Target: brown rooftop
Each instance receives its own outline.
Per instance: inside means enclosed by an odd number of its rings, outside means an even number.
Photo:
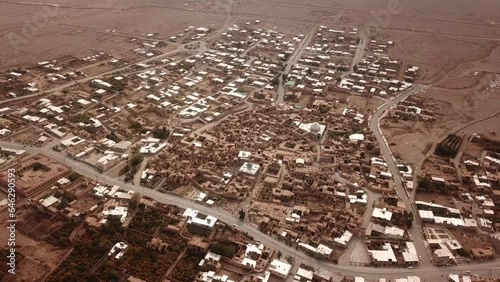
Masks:
[[[49,188],[58,180],[70,174],[71,169],[48,157],[42,154],[38,154],[22,161],[13,167],[16,171],[16,189],[19,194],[28,197],[39,193]],[[7,170],[0,172],[0,185],[4,190],[7,186],[8,182],[8,175]]]

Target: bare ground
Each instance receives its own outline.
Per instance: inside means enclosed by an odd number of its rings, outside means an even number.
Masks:
[[[59,248],[44,241],[32,238],[18,231],[16,234],[16,251],[20,253],[25,257],[16,269],[16,274],[13,280],[7,280],[10,281],[40,281],[50,271],[55,268],[64,256],[69,250]],[[0,214],[1,221],[0,228],[0,242],[6,242],[7,231],[6,226],[6,213],[5,211]]]
[[[479,48],[484,40],[497,40],[500,36],[500,30],[497,25],[500,21],[496,0],[466,1],[443,0],[438,3],[432,0],[417,1],[400,0],[397,9],[390,9],[387,1],[343,0],[314,0],[305,2],[297,0],[233,0],[229,1],[215,0],[211,1],[145,0],[102,0],[86,1],[64,0],[47,0],[40,2],[30,1],[20,2],[12,1],[0,3],[0,25],[2,29],[0,33],[5,40],[0,43],[0,47],[3,51],[0,57],[0,65],[5,66],[51,59],[66,55],[83,55],[96,50],[105,50],[116,56],[124,56],[132,46],[125,41],[129,37],[143,37],[148,33],[158,33],[157,38],[163,38],[180,33],[188,26],[220,27],[226,20],[251,19],[273,20],[280,26],[319,24],[351,26],[356,27],[370,25],[390,31],[408,34],[412,37],[400,48],[403,56],[413,52],[416,57],[409,62],[431,65],[439,71],[430,71],[426,77],[431,78],[458,63],[471,52]]]

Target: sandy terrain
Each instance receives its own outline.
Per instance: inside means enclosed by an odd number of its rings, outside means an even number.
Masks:
[[[424,156],[422,152],[423,152],[429,140],[428,132],[418,124],[414,126],[394,124],[384,121],[384,126],[382,127],[393,152],[406,162],[411,164],[415,164],[422,160]]]
[[[393,150],[401,156],[406,161],[416,164],[424,158],[422,152],[428,143],[432,142],[436,143],[452,132],[458,131],[462,134],[483,133],[492,138],[499,138],[500,126],[500,75],[500,46],[488,51],[483,47],[478,48],[486,51],[472,51],[474,55],[464,57],[461,63],[457,64],[448,73],[443,73],[443,77],[436,82],[435,86],[420,94],[428,98],[433,98],[449,105],[436,112],[436,121],[429,126],[422,123],[408,122],[392,123],[384,119],[382,125]],[[491,116],[497,113],[499,115]]]
[[[373,111],[377,108],[382,104],[385,102],[377,97],[372,97],[368,99],[365,98],[360,96],[353,95],[348,97],[349,101],[348,103],[349,107],[356,107],[360,112],[368,114],[372,111]]]
[[[491,242],[489,236],[485,234],[476,233],[460,232],[459,230],[455,230],[449,229],[449,232],[457,239],[464,249],[479,248],[494,248],[494,246]]]
[[[474,62],[485,58],[498,46],[497,43],[486,41],[480,41],[472,39],[461,39],[445,37],[429,37],[426,35],[419,35],[405,34],[398,42],[395,47],[390,49],[389,56],[399,59],[410,65],[418,65],[421,71],[419,81],[425,84],[435,83],[442,79],[447,79],[449,74],[451,78],[463,77],[466,66],[473,65]],[[460,68],[458,71],[454,71],[455,68]]]
[[[499,111],[500,97],[500,88],[483,100],[477,99],[471,100],[470,94],[454,91],[432,88],[423,94],[423,96],[432,97],[438,97],[450,103],[451,107],[447,112],[437,117],[436,122],[429,125],[423,123],[413,122],[403,122],[393,123],[387,120],[382,121],[382,127],[392,150],[404,159],[403,160],[413,164],[420,162],[424,157],[423,152],[427,144],[432,142],[437,143],[447,136],[450,132],[460,131],[460,133],[483,133],[492,138],[497,138],[500,131],[500,115],[475,123],[475,121],[484,119]],[[496,136],[491,135],[492,132],[496,132]]]
[[[69,250],[62,249],[54,246],[41,240],[35,240],[18,231],[16,234],[16,241],[17,251],[24,255],[25,257],[18,266],[16,270],[16,275],[14,280],[5,280],[8,281],[40,281],[50,270],[54,269]],[[0,214],[0,239],[2,242],[6,242],[7,231],[6,226],[6,213],[5,211]]]
[[[391,12],[386,0],[146,0],[28,0],[24,1],[10,0],[0,2],[0,35],[4,40],[0,41],[0,67],[4,67],[55,59],[68,55],[79,57],[104,51],[114,57],[126,59],[135,56],[130,51],[138,46],[129,39],[135,37],[144,40],[164,40],[173,35],[180,35],[187,26],[206,27],[215,30],[228,23],[241,23],[250,19],[266,20],[265,28],[276,27],[292,34],[307,31],[317,25],[363,28],[368,25],[375,28],[371,35],[382,39],[393,40],[397,43],[387,54],[393,58],[401,60],[407,65],[418,65],[421,70],[417,83],[432,85],[422,96],[435,99],[438,110],[435,123],[403,122],[393,123],[384,120],[383,128],[392,150],[408,163],[419,164],[425,157],[423,153],[428,143],[437,143],[450,133],[459,130],[468,133],[483,133],[500,138],[500,115],[495,115],[500,109],[500,78],[497,86],[493,86],[500,71],[500,5],[498,0],[400,0],[398,12]],[[15,281],[38,281],[59,263],[67,252],[43,241],[33,239],[18,231],[17,236],[18,249],[25,257],[18,270],[20,274]],[[349,104],[368,113],[384,102],[377,98],[366,99],[353,96]],[[277,218],[284,218],[286,209],[272,205],[258,208]],[[446,203],[447,198],[418,194],[419,199]],[[6,235],[4,212],[0,217],[0,241],[5,241]],[[95,65],[85,70],[91,74],[102,72],[106,66]],[[223,208],[237,212],[238,206],[228,202]],[[464,246],[478,244],[472,238],[470,243],[462,238]],[[18,139],[30,139],[29,134],[21,134]],[[89,200],[84,206],[93,204]]]
[[[390,9],[387,5],[387,1],[343,0],[314,0],[305,2],[297,0],[214,0],[210,1],[144,0],[99,0],[87,1],[65,0],[38,0],[36,1],[5,1],[0,4],[1,18],[0,16],[1,36],[8,39],[0,42],[0,47],[3,51],[0,60],[0,66],[12,65],[54,58],[64,55],[86,54],[92,50],[105,50],[117,56],[124,53],[132,47],[125,39],[132,36],[143,37],[148,33],[158,33],[157,38],[163,38],[180,33],[189,25],[211,27],[221,26],[226,20],[251,19],[277,20],[295,24],[301,23],[353,26],[368,25],[395,31],[403,31],[414,36],[413,41],[432,39],[437,41],[438,46],[431,42],[419,47],[452,47],[460,54],[470,52],[469,43],[459,44],[451,44],[442,38],[470,40],[499,39],[500,35],[498,25],[500,21],[498,2],[494,0],[462,1],[447,0],[436,3],[430,0],[421,1],[401,0],[396,9]],[[462,45],[468,48],[458,52]],[[425,35],[420,37],[414,35]]]
[[[0,43],[1,49],[5,50],[0,58],[0,66],[18,64],[56,58],[64,55],[87,56],[89,52],[105,50],[116,57],[122,55],[135,46],[127,42],[128,37],[145,37],[147,33],[158,33],[162,39],[183,31],[188,25],[211,27],[215,24],[224,22],[225,16],[208,14],[204,15],[199,12],[185,11],[163,7],[157,7],[155,3],[161,1],[141,1],[140,6],[136,0],[120,1],[89,1],[46,0],[39,3],[60,3],[62,7],[53,7],[8,3],[2,2],[0,6],[3,15],[0,20],[2,37],[6,36],[7,40]]]

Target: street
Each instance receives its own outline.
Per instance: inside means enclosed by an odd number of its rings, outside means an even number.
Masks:
[[[0,141],[0,147],[25,150],[32,154],[37,154],[41,153],[56,160],[88,178],[109,185],[118,185],[125,190],[131,190],[153,199],[159,203],[175,205],[181,208],[193,208],[205,214],[210,215],[229,225],[236,225],[241,232],[245,232],[255,240],[277,250],[281,251],[283,257],[290,256],[297,262],[312,266],[316,268],[322,268],[336,275],[359,276],[372,280],[383,278],[393,279],[411,275],[415,275],[427,281],[444,281],[446,276],[451,273],[460,274],[466,271],[485,276],[493,274],[493,278],[500,275],[500,263],[496,261],[446,267],[437,267],[432,264],[428,256],[418,221],[414,220],[412,227],[409,231],[412,237],[418,253],[422,258],[418,266],[413,269],[390,267],[376,267],[345,265],[338,265],[316,259],[261,232],[248,221],[240,221],[237,214],[232,214],[224,210],[203,205],[173,193],[163,193],[139,185],[138,177],[131,183],[125,183],[120,180],[100,173],[91,167],[83,163],[67,157],[63,154],[51,149],[57,140],[53,140],[50,145],[41,148],[35,147],[27,147],[23,145],[4,141]],[[415,85],[411,89],[392,100],[388,100],[373,113],[369,120],[369,127],[374,134],[380,146],[381,153],[384,157],[389,170],[394,177],[395,189],[407,208],[417,217],[418,213],[405,189],[395,160],[380,127],[379,120],[385,116],[390,108],[409,96],[424,90],[427,86]],[[19,101],[59,91],[79,83],[83,83],[122,71],[128,70],[131,65],[127,65],[110,71],[77,80],[32,94],[0,101],[0,104]],[[287,60],[284,74],[288,74],[312,39],[314,30],[307,34]],[[359,43],[349,71],[342,75],[343,78],[353,72],[354,67],[362,58],[369,38],[362,38]],[[149,63],[169,56],[178,52],[188,52],[183,45],[178,45],[176,49],[135,63]],[[280,105],[284,99],[284,81],[280,75],[276,104]],[[192,52],[196,54],[209,50],[206,43],[208,39],[217,36],[224,28],[200,42],[200,48]],[[192,133],[197,134],[216,125],[222,120],[207,124]],[[369,223],[372,208],[369,206],[362,223],[365,227]],[[225,23],[225,28],[231,24],[231,19],[228,6],[225,13],[228,18]],[[237,113],[254,109],[253,104],[247,103],[247,108],[238,109]],[[378,195],[368,190],[370,204]],[[348,183],[336,172],[335,177],[339,182]],[[159,68],[162,66],[154,65],[145,69]],[[246,207],[248,203],[244,202],[242,206]],[[356,249],[352,247],[348,250]]]
[[[175,205],[181,208],[191,208],[196,209],[203,213],[211,215],[230,225],[237,224],[240,231],[246,232],[257,241],[275,249],[280,250],[283,256],[291,256],[301,261],[305,264],[322,268],[333,273],[338,273],[349,276],[362,276],[368,279],[378,279],[379,277],[392,278],[396,278],[411,275],[416,275],[429,281],[442,281],[442,275],[446,276],[451,272],[458,273],[462,273],[469,270],[476,274],[487,275],[492,271],[496,273],[500,274],[500,266],[497,261],[492,261],[487,263],[438,268],[430,264],[420,266],[414,269],[387,267],[389,268],[383,268],[360,266],[340,266],[328,262],[315,259],[289,246],[262,233],[255,227],[249,224],[239,221],[238,217],[227,212],[214,208],[199,204],[193,201],[171,193],[166,194],[140,186],[122,182],[118,180],[99,173],[92,168],[78,161],[65,157],[61,154],[51,149],[30,147],[8,142],[0,141],[0,146],[9,148],[25,150],[32,154],[42,153],[70,167],[78,173],[107,185],[117,185],[126,190],[132,190],[151,198],[161,203]]]
[[[387,112],[392,106],[396,105],[401,101],[414,94],[426,88],[425,86],[419,85],[415,85],[413,88],[392,100],[390,100],[377,109],[372,115],[369,122],[370,129],[374,134],[377,140],[380,145],[381,153],[384,157],[390,172],[393,176],[396,190],[399,196],[403,201],[408,210],[412,211],[415,216],[419,213],[413,206],[403,185],[398,168],[388,144],[380,128],[379,123],[380,119],[384,117]],[[414,218],[414,223],[409,231],[412,237],[418,253],[422,258],[419,263],[420,267],[428,267],[433,265],[427,255],[427,251],[425,246],[423,237],[420,231],[420,227]]]

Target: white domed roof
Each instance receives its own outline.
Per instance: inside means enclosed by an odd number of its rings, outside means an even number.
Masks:
[[[316,122],[315,122],[311,125],[310,130],[312,133],[316,133],[320,132],[321,128],[320,124]]]

